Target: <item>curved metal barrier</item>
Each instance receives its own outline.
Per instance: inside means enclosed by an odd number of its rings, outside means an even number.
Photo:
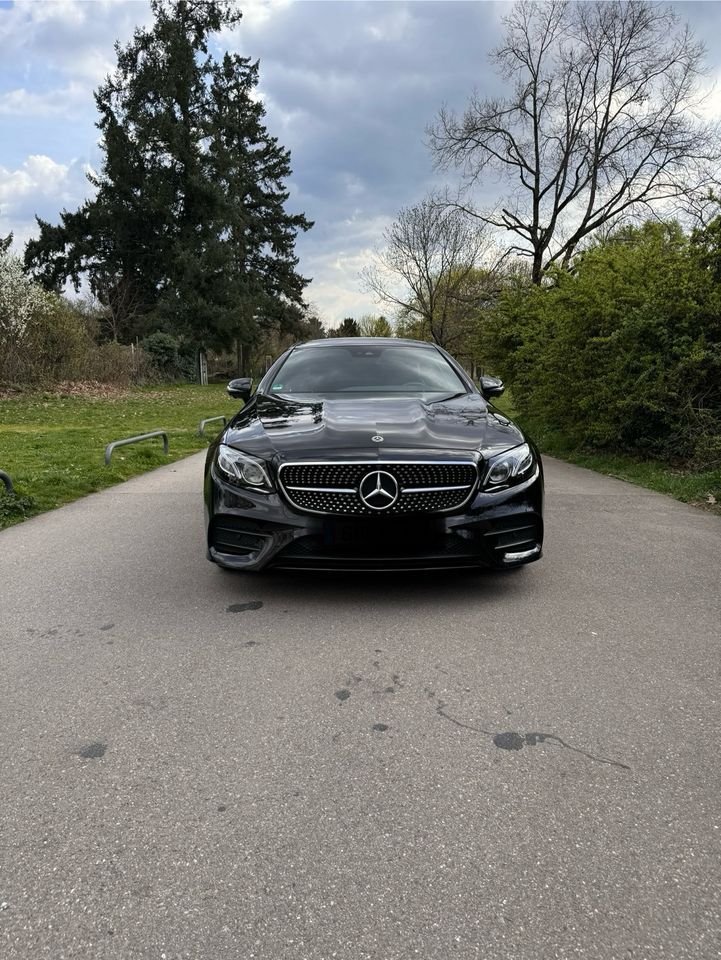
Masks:
[[[227,426],[228,420],[225,416],[217,416],[215,417],[211,417],[200,421],[198,429],[198,436],[204,436],[205,425],[214,421],[223,420],[224,427]]]
[[[113,451],[118,447],[157,437],[163,437],[164,455],[168,455],[169,450],[168,437],[167,432],[163,430],[157,430],[145,434],[115,441],[108,444],[105,449],[105,466],[109,465]]]
[[[8,474],[1,470],[0,471],[0,481],[4,484],[6,489],[9,494],[13,494],[14,490],[13,483],[11,478]]]

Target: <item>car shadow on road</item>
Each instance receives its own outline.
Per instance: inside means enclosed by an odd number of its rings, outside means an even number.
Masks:
[[[360,612],[369,606],[379,608],[409,605],[409,609],[420,609],[431,603],[435,605],[449,603],[503,599],[507,601],[534,596],[538,579],[532,565],[507,571],[458,569],[454,570],[397,572],[332,572],[271,570],[252,574],[239,574],[229,571],[218,572],[227,596],[231,600],[253,596],[265,599],[282,598],[285,603],[322,603],[331,608],[337,605],[347,611],[349,600],[358,605]]]

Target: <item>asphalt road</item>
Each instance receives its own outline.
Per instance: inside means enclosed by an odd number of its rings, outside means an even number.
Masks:
[[[721,519],[641,489],[556,462],[547,462],[547,542],[544,560],[514,573],[358,577],[280,573],[244,577],[220,571],[203,558],[200,455],[0,533],[0,955],[3,959],[338,960],[606,958],[709,958],[721,956],[721,795],[719,682]]]

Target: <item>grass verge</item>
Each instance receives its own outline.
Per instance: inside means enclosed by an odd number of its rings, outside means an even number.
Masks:
[[[0,468],[12,477],[16,496],[8,497],[0,484],[0,529],[42,512],[115,484],[206,447],[219,424],[209,424],[206,438],[196,436],[200,419],[218,415],[232,416],[238,410],[238,401],[228,397],[223,385],[200,386],[184,384],[131,390],[117,397],[85,397],[44,394],[21,395],[0,401]],[[116,449],[109,467],[104,466],[104,448],[110,441],[148,432],[154,429],[168,430],[169,456],[165,458],[160,438]]]
[[[627,481],[670,496],[680,501],[702,507],[721,516],[721,469],[695,470],[681,466],[672,466],[661,461],[644,459],[624,454],[583,450],[568,444],[563,438],[551,433],[540,433],[530,430],[531,434],[543,453],[615,478]],[[496,405],[503,413],[517,421],[523,426],[523,418],[514,410],[512,398],[506,393]]]

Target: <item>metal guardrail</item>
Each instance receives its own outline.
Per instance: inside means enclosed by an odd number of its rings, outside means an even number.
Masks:
[[[14,490],[13,483],[11,478],[8,474],[1,470],[0,471],[0,481],[4,484],[8,494],[13,494]]]
[[[145,434],[110,442],[105,449],[105,466],[109,465],[113,451],[117,447],[156,437],[163,437],[164,454],[167,456],[169,451],[168,436],[166,431],[162,430],[157,430]]]
[[[223,420],[224,427],[227,426],[228,420],[225,416],[217,416],[215,417],[211,417],[200,421],[198,429],[198,436],[204,436],[205,425],[214,421]]]

